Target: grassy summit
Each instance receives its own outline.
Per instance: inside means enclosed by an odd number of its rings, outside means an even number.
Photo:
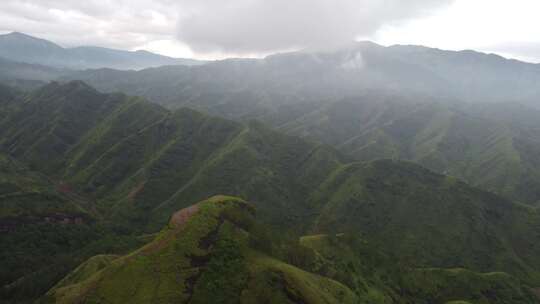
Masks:
[[[396,271],[397,264],[372,251],[366,251],[368,246],[355,244],[344,237],[315,236],[302,238],[300,242],[283,243],[276,239],[264,239],[269,243],[260,245],[262,228],[254,219],[255,211],[251,205],[240,199],[226,196],[216,196],[172,214],[168,224],[152,242],[125,256],[97,256],[84,263],[52,289],[41,302],[46,303],[228,303],[444,303],[451,300],[470,300],[476,303],[504,303],[511,299],[515,303],[535,303],[535,299],[513,278],[506,274],[481,274],[459,269],[403,269]],[[280,254],[275,252],[281,247],[286,254],[282,256],[285,261],[279,259]],[[383,263],[376,268],[369,263],[377,260]]]
[[[216,196],[173,214],[169,223],[152,242],[132,253],[115,259],[95,258],[88,261],[48,293],[49,300],[55,303],[93,303],[97,302],[118,303],[173,303],[264,303],[354,303],[357,299],[353,292],[340,283],[299,269],[254,250],[250,246],[250,231],[253,225],[253,207],[240,199],[223,196]],[[95,267],[96,262],[102,262],[109,265],[102,267]],[[89,269],[94,270],[92,275]]]

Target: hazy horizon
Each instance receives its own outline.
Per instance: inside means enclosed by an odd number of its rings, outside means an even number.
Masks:
[[[308,48],[318,49],[337,46],[351,41],[368,40],[385,46],[394,45],[417,45],[448,50],[474,50],[529,62],[540,62],[540,39],[538,22],[534,15],[540,8],[540,4],[530,0],[506,1],[466,0],[416,0],[405,4],[398,1],[344,0],[338,3],[326,0],[289,2],[282,0],[267,2],[259,0],[239,0],[223,3],[210,0],[200,1],[185,0],[179,1],[162,0],[156,1],[143,0],[131,1],[75,3],[68,1],[6,0],[0,15],[0,33],[19,32],[52,41],[64,47],[71,47],[88,45],[127,50],[145,50],[172,57],[201,59],[248,58],[259,58],[271,54]]]
[[[488,55],[497,55],[509,60],[515,60],[527,63],[535,64],[539,63],[525,59],[516,58],[504,53],[490,52],[471,49],[455,49],[455,50],[433,47],[428,45],[414,44],[403,44],[399,43],[386,45],[381,43],[370,40],[352,40],[348,43],[336,47],[331,49],[323,49],[319,50],[313,49],[304,49],[281,51],[277,51],[273,53],[263,54],[256,56],[234,56],[215,58],[184,57],[176,57],[146,49],[124,49],[104,46],[102,45],[90,45],[86,44],[69,46],[62,45],[58,42],[46,39],[42,37],[31,35],[27,33],[16,31],[10,31],[6,32],[0,32],[0,35],[4,35],[18,33],[30,36],[34,38],[43,39],[67,49],[81,47],[100,47],[124,51],[136,52],[139,51],[146,51],[173,58],[184,59],[189,59],[215,61],[230,59],[261,59],[271,55],[283,54],[288,52],[317,51],[323,52],[346,47],[354,43],[371,42],[383,47],[402,46],[416,46],[442,50],[443,51],[454,51],[458,52],[465,51],[472,51]]]

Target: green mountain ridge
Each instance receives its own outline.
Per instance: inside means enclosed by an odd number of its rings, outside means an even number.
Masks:
[[[497,56],[470,51],[454,52],[411,46],[382,47],[372,43],[359,43],[333,52],[297,52],[275,55],[258,60],[226,60],[195,67],[163,67],[138,71],[116,71],[108,69],[82,71],[65,76],[62,80],[81,79],[106,92],[120,91],[141,96],[172,109],[187,107],[215,115],[239,121],[258,120],[288,134],[302,137],[328,144],[359,160],[394,158],[413,161],[440,173],[454,175],[488,191],[493,191],[510,199],[533,205],[538,204],[540,196],[540,170],[538,158],[540,135],[537,86],[540,73],[537,65],[510,60]]]
[[[97,88],[108,92],[119,91],[143,96],[154,102],[173,108],[188,106],[206,110],[213,114],[235,119],[258,116],[266,117],[280,112],[281,107],[289,108],[301,103],[336,101],[373,90],[378,91],[428,96],[432,99],[457,100],[476,103],[515,102],[538,108],[538,83],[540,75],[539,65],[504,58],[499,56],[471,51],[448,51],[416,46],[392,46],[386,47],[369,42],[358,42],[333,51],[302,51],[271,55],[262,59],[228,59],[190,68],[178,67],[165,67],[122,73],[123,77],[118,77],[118,72],[105,69],[82,71],[66,76],[67,80],[84,80]]]
[[[72,275],[83,279],[69,277],[47,294],[54,299],[53,303],[91,303],[97,301],[143,303],[153,302],[206,303],[210,300],[214,303],[261,303],[260,300],[272,303],[354,303],[357,297],[346,287],[338,282],[311,274],[254,251],[249,246],[250,231],[249,227],[253,225],[253,210],[243,200],[220,196],[196,204],[173,215],[167,227],[163,229],[153,242],[126,256],[108,261],[108,265],[93,274],[82,274],[93,260],[82,266]],[[128,287],[122,283],[137,277]],[[260,292],[266,293],[262,299]]]
[[[489,107],[496,113],[503,113],[507,108],[502,106],[501,111],[493,110],[496,106],[483,107],[458,104],[454,106],[427,102],[408,103],[395,98],[381,101],[371,97],[364,97],[360,99],[347,100],[332,104],[323,109],[280,127],[281,131],[292,134],[300,135],[337,146],[343,152],[363,161],[385,158],[403,159],[416,162],[434,171],[459,177],[476,186],[499,194],[511,199],[536,206],[540,194],[538,186],[540,169],[536,155],[540,152],[538,124],[531,119],[522,122],[515,118],[495,120],[482,112]],[[521,110],[517,115],[524,116]]]
[[[409,263],[424,267],[429,265],[444,268],[461,267],[487,272],[495,269],[536,278],[536,254],[537,226],[539,215],[537,209],[509,202],[492,194],[473,188],[454,178],[436,174],[410,163],[386,161],[378,161],[365,164],[352,164],[333,174],[311,197],[311,201],[325,203],[313,226],[314,232],[344,232],[361,233],[372,244],[389,253],[395,253]]]
[[[105,209],[112,209],[122,213],[122,218],[129,217],[129,212],[141,213],[148,220],[148,212],[154,209],[163,222],[172,211],[181,207],[174,203],[185,198],[196,200],[222,192],[232,192],[254,198],[254,202],[264,201],[266,206],[259,206],[266,211],[281,210],[287,200],[302,198],[325,177],[318,174],[313,174],[338,160],[340,156],[326,147],[306,142],[296,137],[284,136],[257,123],[245,125],[205,115],[186,109],[169,112],[157,106],[118,95],[104,95],[80,83],[76,82],[61,86],[56,84],[34,92],[29,101],[4,124],[1,145],[10,153],[17,155],[35,169],[62,180],[105,204]],[[265,185],[269,193],[261,193],[256,185]],[[291,170],[305,171],[297,176],[290,175]],[[329,164],[318,168],[320,160]],[[321,154],[332,158],[319,160]],[[243,163],[241,170],[237,165],[239,161]],[[34,124],[26,123],[22,116]],[[109,201],[114,201],[115,206],[110,206]],[[58,103],[56,109],[52,100]],[[73,119],[80,116],[86,119]],[[142,119],[135,119],[139,114]]]
[[[537,209],[510,201],[467,185],[457,179],[437,174],[412,163],[388,160],[357,162],[326,145],[275,131],[258,122],[240,123],[186,109],[170,111],[137,97],[101,93],[77,80],[66,84],[53,83],[16,99],[7,117],[0,120],[0,150],[28,166],[29,170],[46,176],[68,196],[84,198],[85,207],[96,219],[97,232],[83,248],[64,248],[63,252],[71,261],[66,270],[74,268],[72,263],[96,254],[122,254],[149,238],[134,238],[143,233],[155,233],[167,223],[174,212],[220,193],[246,198],[258,211],[258,223],[270,226],[278,234],[296,237],[308,234],[345,234],[363,238],[376,253],[366,253],[366,257],[391,256],[390,268],[423,269],[435,268],[447,270],[423,272],[419,277],[441,281],[443,287],[431,286],[425,296],[440,302],[479,299],[483,293],[456,285],[455,290],[470,290],[460,298],[441,297],[444,286],[451,286],[454,268],[467,268],[456,275],[469,278],[459,282],[488,281],[533,304],[535,300],[529,297],[528,288],[540,285],[537,239],[540,235]],[[302,260],[309,261],[303,249],[298,249],[301,258],[286,259],[276,256],[286,265],[262,259],[249,262],[255,270],[276,267],[292,271],[288,279],[294,287],[317,294],[319,288],[301,287],[303,272],[316,273],[339,283],[330,283],[347,299],[365,295],[365,289],[348,282],[347,276],[339,278],[312,265],[302,265]],[[375,293],[396,301],[397,286],[405,286],[399,282],[385,280],[367,284]],[[64,289],[67,303],[86,285],[85,281],[82,286]],[[112,275],[102,291],[116,300],[114,284]],[[182,289],[166,289],[165,297],[177,297]],[[506,275],[480,275],[494,271],[507,273],[515,279],[508,280]],[[308,275],[311,286],[322,284],[318,278]],[[254,298],[265,289],[254,283]],[[260,253],[272,256],[274,249],[263,247]],[[285,243],[282,247],[295,251],[295,243]],[[336,299],[334,292],[316,298]],[[30,255],[32,249],[24,249],[18,257]],[[25,293],[16,287],[8,295]],[[49,287],[58,282],[57,278],[46,281]],[[492,291],[494,285],[486,283],[484,288]],[[290,270],[291,263],[301,270]],[[230,280],[232,285],[244,279]],[[167,266],[175,261],[164,259]],[[24,272],[36,272],[35,268]],[[414,272],[406,271],[414,278]],[[186,247],[177,250],[192,250]]]
[[[216,196],[175,213],[168,224],[153,241],[136,251],[122,257],[110,256],[97,256],[87,261],[48,292],[42,303],[92,303],[96,302],[125,303],[175,302],[180,303],[414,303],[445,303],[450,300],[464,299],[480,303],[534,303],[536,298],[509,276],[502,273],[478,274],[461,269],[417,269],[400,279],[397,272],[392,273],[393,277],[384,279],[382,267],[372,273],[346,242],[338,237],[316,236],[304,237],[298,244],[300,251],[313,258],[303,259],[314,263],[304,268],[318,268],[320,272],[333,275],[335,279],[301,269],[261,252],[256,243],[261,236],[257,231],[253,208],[244,201],[232,197]],[[404,283],[402,287],[382,285],[381,279],[395,284]],[[289,252],[286,256],[294,260],[298,253]],[[436,291],[441,283],[445,284],[446,291]],[[270,240],[266,240],[265,247],[272,247]],[[129,286],[123,283],[130,280]],[[347,282],[338,282],[337,278]]]
[[[0,153],[0,230],[2,234],[0,238],[0,259],[2,263],[0,274],[1,298],[8,296],[15,298],[24,294],[42,293],[50,287],[50,280],[59,280],[70,268],[66,265],[71,261],[65,260],[66,251],[75,251],[88,240],[96,237],[91,228],[95,218],[78,202],[72,200],[56,190],[55,186],[47,179],[41,175],[30,171],[18,162]],[[66,243],[66,238],[71,240]]]

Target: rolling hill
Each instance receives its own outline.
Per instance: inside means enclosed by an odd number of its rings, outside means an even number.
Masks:
[[[95,254],[115,254],[132,247],[137,241],[132,237],[142,233],[154,233],[166,224],[175,211],[220,193],[247,198],[258,211],[258,223],[263,223],[281,235],[342,234],[363,238],[378,255],[390,256],[392,268],[425,269],[407,273],[419,280],[430,278],[449,284],[454,276],[463,276],[463,281],[490,282],[479,286],[504,286],[523,296],[529,289],[540,285],[540,266],[538,240],[540,231],[538,210],[472,187],[454,178],[434,173],[415,164],[388,160],[369,162],[357,162],[328,146],[275,131],[258,122],[239,123],[212,116],[184,108],[171,111],[137,97],[101,93],[79,80],[65,84],[53,83],[10,101],[9,114],[0,121],[0,150],[26,167],[30,174],[44,175],[53,184],[59,186],[64,197],[80,200],[95,219],[98,232],[87,247],[72,249],[65,247],[62,252],[73,261]],[[402,286],[399,281],[368,285],[391,298]],[[312,273],[318,272],[314,265],[302,265],[303,258],[289,261],[278,255],[278,259]],[[435,299],[442,294],[436,285],[424,293]],[[339,293],[359,295],[358,285]],[[13,260],[18,264],[31,251],[23,251]],[[66,303],[79,286],[66,289]],[[343,285],[348,280],[325,273],[325,277],[332,277]],[[251,261],[255,268],[269,266],[261,261]],[[6,295],[23,294],[25,290],[16,288]],[[485,275],[479,274],[493,271],[507,274]],[[143,265],[135,263],[133,267],[145,272]],[[258,250],[268,255],[273,250],[266,248]],[[44,286],[55,284],[56,280],[50,278]],[[109,286],[105,283],[103,292],[109,296]],[[419,286],[409,285],[412,295]],[[99,266],[112,259],[104,257]],[[132,266],[117,266],[126,271]],[[170,296],[179,296],[176,289]]]
[[[490,105],[475,105],[460,103],[436,103],[418,99],[411,100],[391,95],[378,94],[346,99],[330,104],[279,127],[285,133],[297,135],[330,144],[358,160],[372,160],[382,158],[402,159],[416,162],[434,171],[458,177],[476,186],[502,195],[510,199],[537,206],[540,197],[538,155],[540,147],[540,127],[534,117],[540,113],[536,110],[517,105],[496,104]]]
[[[284,220],[286,201],[302,198],[325,177],[317,173],[332,165],[340,156],[326,147],[316,144],[310,144],[296,137],[284,136],[257,123],[245,125],[206,115],[187,109],[171,112],[137,98],[102,94],[80,82],[63,85],[53,83],[28,95],[20,108],[2,123],[1,146],[5,151],[26,163],[32,168],[64,182],[74,189],[97,199],[107,211],[114,210],[122,219],[130,218],[134,221],[148,221],[149,212],[165,221],[170,212],[179,208],[183,198],[197,200],[223,191],[241,194],[265,205],[260,208],[277,214],[274,219]],[[290,217],[302,212],[300,206],[291,205]],[[258,191],[256,185],[266,185],[267,193]],[[298,170],[298,176],[290,175],[291,170]],[[144,218],[138,219],[136,213]]]
[[[538,157],[540,150],[540,133],[537,84],[540,80],[540,67],[536,65],[470,51],[452,52],[413,46],[398,46],[384,47],[365,41],[334,52],[298,52],[274,55],[263,59],[246,59],[226,60],[195,67],[165,67],[138,71],[90,70],[71,74],[63,79],[81,79],[106,92],[121,91],[142,96],[170,108],[188,107],[215,115],[239,121],[258,120],[290,135],[299,136],[331,145],[352,158],[363,161],[384,158],[394,158],[416,162],[434,171],[455,176],[484,189],[527,204],[538,205],[540,197],[540,170]]]
[[[261,292],[266,292],[265,298],[270,303],[354,303],[358,298],[345,286],[335,281],[311,274],[262,254],[250,250],[249,243],[250,236],[249,229],[252,221],[249,206],[243,201],[225,197],[214,197],[174,214],[168,225],[160,233],[153,242],[126,256],[109,261],[108,265],[96,273],[80,273],[85,267],[58,284],[49,294],[55,300],[51,303],[73,303],[92,302],[97,300],[118,303],[128,301],[132,303],[165,302],[190,303],[260,303]],[[139,279],[128,286],[122,283],[134,277]]]
[[[24,299],[38,296],[51,287],[51,282],[60,279],[70,268],[81,261],[69,258],[70,252],[76,252],[89,241],[98,239],[98,234],[93,225],[95,218],[80,202],[59,192],[53,184],[40,174],[28,170],[25,166],[9,157],[0,153],[0,248],[0,258],[2,262],[0,273],[0,299]]]
[[[141,248],[125,256],[97,256],[84,263],[49,291],[41,303],[93,303],[97,301],[111,303],[140,303],[163,302],[190,303],[408,303],[445,303],[451,300],[466,300],[478,303],[536,303],[534,296],[511,277],[502,273],[480,274],[460,269],[416,269],[405,275],[391,271],[392,277],[381,278],[385,268],[380,266],[374,274],[367,269],[371,266],[358,256],[356,252],[343,237],[313,236],[303,237],[300,242],[287,248],[284,257],[292,261],[301,258],[302,263],[313,263],[305,268],[318,268],[320,273],[330,274],[336,278],[330,278],[292,265],[262,251],[259,243],[263,235],[254,218],[255,211],[252,206],[240,199],[223,196],[216,196],[174,213],[169,222],[153,241]],[[276,240],[266,239],[265,248],[273,248],[276,244]],[[441,283],[448,289],[444,292],[436,291]],[[383,279],[389,286],[379,285]]]

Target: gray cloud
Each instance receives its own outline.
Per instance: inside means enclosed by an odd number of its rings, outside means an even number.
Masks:
[[[178,37],[196,51],[205,52],[218,51],[228,53],[262,53],[301,48],[314,48],[331,47],[350,42],[359,36],[370,36],[384,24],[397,22],[426,15],[435,9],[450,4],[453,0],[274,0],[237,0],[233,1],[213,0],[183,0],[184,5],[191,10],[180,19]]]
[[[83,1],[63,0],[3,0],[0,12],[0,31],[20,31],[57,42],[64,46],[94,45],[125,49],[133,49],[160,40],[172,41],[177,39],[186,44],[197,54],[213,53],[232,54],[261,54],[290,49],[331,47],[348,42],[359,36],[369,36],[383,25],[418,17],[428,14],[433,10],[448,4],[454,0],[244,0],[87,0]]]
[[[18,31],[52,40],[66,46],[95,45],[125,49],[131,49],[152,41],[162,39],[174,39],[179,10],[178,1],[170,0],[87,0],[83,1],[61,0],[2,0],[2,10],[0,10],[0,31]]]

